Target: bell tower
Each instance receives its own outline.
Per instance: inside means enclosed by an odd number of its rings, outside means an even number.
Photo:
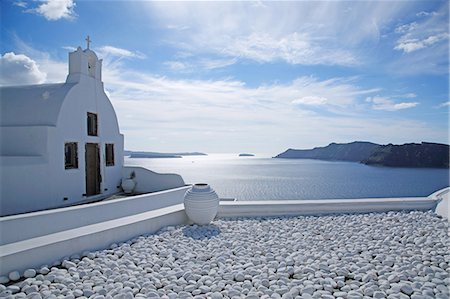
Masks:
[[[90,49],[90,43],[92,42],[88,36],[86,39],[87,47],[84,51],[80,46],[73,52],[69,53],[69,73],[67,77],[66,82],[78,82],[82,76],[87,76],[95,79],[100,81],[102,80],[101,76],[102,62],[101,58],[100,61],[95,53],[95,52]]]

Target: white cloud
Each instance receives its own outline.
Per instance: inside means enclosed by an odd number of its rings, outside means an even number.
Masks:
[[[291,64],[314,65],[320,64],[335,65],[353,65],[358,64],[357,59],[348,51],[341,49],[326,49],[322,47],[317,43],[313,41],[311,37],[294,32],[294,33],[283,36],[279,38],[275,38],[265,33],[254,34],[241,38],[230,40],[224,48],[219,48],[215,49],[216,53],[221,51],[229,56],[244,58],[255,60],[259,62],[271,62],[281,60]]]
[[[122,132],[126,135],[126,147],[136,149],[175,150],[180,148],[210,152],[231,151],[243,146],[268,151],[273,147],[293,146],[293,140],[306,140],[317,145],[342,136],[344,131],[353,132],[353,127],[358,126],[362,139],[364,128],[379,128],[375,123],[361,118],[360,103],[362,96],[376,92],[378,88],[364,89],[357,86],[357,78],[334,78],[323,81],[313,77],[301,77],[283,84],[277,83],[255,86],[247,86],[244,82],[233,79],[214,80],[172,79],[151,74],[137,73],[118,64],[104,67],[104,82],[117,113]],[[318,131],[327,133],[317,137]],[[313,111],[307,110],[312,107],[317,108]],[[326,111],[332,111],[331,118]],[[323,105],[313,105],[322,101]],[[267,145],[267,139],[273,140]]]
[[[448,107],[446,108],[450,107],[450,101],[446,101],[448,102],[444,102],[437,106],[437,108],[439,108]]]
[[[19,7],[25,8],[27,7],[27,3],[23,1],[16,1],[12,4]]]
[[[387,73],[398,74],[408,76],[419,74],[429,74],[442,76],[449,73],[448,53],[449,53],[448,43],[441,42],[435,45],[431,51],[427,51],[426,49],[419,51],[415,51],[406,55],[402,55],[387,65]]]
[[[104,81],[118,116],[122,132],[126,137],[126,147],[135,149],[165,151],[184,149],[209,152],[238,151],[243,147],[255,151],[275,152],[285,148],[299,146],[315,146],[333,141],[344,142],[370,138],[375,142],[408,142],[427,137],[438,139],[446,136],[445,129],[432,130],[428,125],[415,120],[399,119],[382,115],[372,118],[367,110],[360,111],[356,104],[360,101],[360,97],[377,89],[365,90],[343,79],[332,79],[323,81],[309,77],[303,77],[286,84],[275,84],[250,87],[238,80],[178,80],[146,74],[120,69],[105,69]],[[329,108],[336,108],[336,104],[342,105],[340,113],[326,114]],[[296,99],[302,99],[303,107],[292,104]],[[404,108],[405,103],[394,104],[395,109]],[[301,109],[310,107],[316,108],[315,112]]]
[[[220,59],[204,58],[199,59],[192,59],[188,61],[186,60],[179,60],[167,61],[163,63],[167,68],[174,72],[185,73],[192,73],[200,71],[205,71],[223,68],[234,64],[237,62],[237,58],[231,59]]]
[[[395,28],[395,33],[402,34],[410,32],[414,30],[418,27],[418,24],[415,22],[410,23],[401,25]]]
[[[174,30],[182,31],[190,29],[189,28],[188,26],[172,25],[168,24],[170,25],[167,25],[167,29]]]
[[[363,1],[352,2],[350,12],[346,3],[335,1],[300,1],[266,2],[262,5],[244,1],[212,2],[171,2],[153,1],[147,3],[152,19],[163,28],[189,28],[189,30],[169,30],[164,40],[173,46],[193,53],[212,54],[223,57],[254,60],[260,62],[268,62],[283,61],[290,64],[315,65],[354,65],[363,62],[362,52],[358,51],[358,45],[376,43],[380,40],[380,28],[386,25],[409,5],[401,0],[394,3]]]
[[[434,11],[430,12],[422,11],[418,13],[415,15],[419,17],[434,16],[438,15],[438,13]]]
[[[190,72],[192,65],[189,63],[178,61],[167,61],[163,63],[166,67],[175,72]]]
[[[104,56],[110,55],[120,57],[128,58],[132,58],[145,59],[146,57],[144,54],[137,51],[132,51],[125,49],[107,45],[101,47],[97,49],[99,55]]]
[[[28,56],[38,64],[41,71],[46,74],[46,79],[44,83],[64,82],[68,73],[68,65],[66,60],[62,61],[59,61],[52,59],[49,53],[37,50],[26,43],[22,40],[16,35],[13,35],[13,39],[18,53]]]
[[[372,109],[376,110],[391,111],[395,111],[412,108],[416,107],[419,103],[417,102],[403,102],[397,103],[390,98],[388,97],[384,97],[377,96],[373,97],[370,97],[366,98],[366,101],[372,103]]]
[[[411,108],[415,107],[420,103],[416,102],[403,102],[401,103],[397,103],[392,106],[393,110],[398,110]]]
[[[76,17],[74,10],[75,4],[73,0],[46,0],[41,4],[37,7],[27,11],[41,15],[48,20],[53,21],[61,19],[66,19],[70,20]]]
[[[292,101],[293,104],[309,105],[314,106],[320,106],[325,104],[329,101],[324,97],[312,96],[306,96]]]
[[[234,64],[238,61],[237,60],[236,58],[232,59],[201,59],[199,63],[200,67],[206,69],[206,70],[210,70],[214,69],[223,68]]]
[[[416,14],[420,18],[413,22],[405,24],[402,24],[396,27],[395,32],[400,35],[396,42],[394,49],[405,53],[409,53],[424,49],[429,48],[448,39],[449,36],[448,31],[448,3],[442,5],[441,10],[443,12],[428,12],[422,11]]]
[[[71,52],[75,51],[77,48],[73,46],[63,46],[62,48]]]
[[[13,51],[5,54],[0,58],[0,85],[22,85],[43,83],[46,78],[46,73],[42,71],[37,63],[33,60],[25,55],[21,54],[16,55]]]
[[[433,35],[426,37],[427,38],[421,40],[417,39],[400,39],[397,45],[394,49],[398,50],[402,50],[406,53],[408,53],[429,47],[443,40],[447,40],[449,36],[448,33],[443,33],[439,34]]]
[[[448,1],[440,2],[440,7],[436,12],[430,13],[418,13],[417,17],[414,22],[397,25],[394,35],[395,39],[392,48],[396,51],[403,53],[403,55],[395,56],[395,59],[390,61],[387,66],[387,72],[395,74],[405,75],[409,76],[419,74],[446,75],[449,71],[449,55],[449,44],[448,15],[449,5]]]
[[[400,97],[407,98],[415,98],[418,96],[414,93],[408,93],[403,95]]]

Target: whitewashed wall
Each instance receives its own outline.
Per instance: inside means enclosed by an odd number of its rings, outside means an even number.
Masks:
[[[37,269],[43,265],[51,265],[55,262],[75,254],[81,255],[84,251],[93,251],[108,248],[111,244],[129,240],[133,238],[141,235],[154,233],[165,226],[172,225],[186,224],[188,220],[181,203],[173,206],[140,213],[129,216],[106,221],[59,232],[23,241],[0,246],[0,276],[6,276],[13,271],[18,271],[22,276],[25,269],[32,268]]]
[[[245,217],[266,216],[307,215],[320,215],[350,213],[364,213],[393,211],[412,210],[419,210],[426,211],[435,209],[438,200],[425,197],[416,197],[412,198],[379,198],[357,199],[338,199],[316,200],[281,200],[259,201],[247,201],[221,202],[218,213],[218,217]]]
[[[0,245],[11,243],[34,238],[80,227],[133,215],[166,207],[182,203],[186,192],[191,186],[189,186],[147,194],[127,197],[94,203],[50,210],[23,214],[4,217],[0,217]]]
[[[91,77],[84,75],[80,75],[78,84],[72,87],[66,96],[59,113],[56,126],[2,127],[2,154],[0,162],[1,174],[0,215],[7,215],[71,205],[87,200],[85,182],[85,142],[98,143],[101,151],[100,159],[102,182],[100,188],[101,194],[90,199],[107,196],[121,191],[120,186],[123,163],[123,135],[120,134],[116,115],[112,106],[103,89],[103,83]],[[78,142],[78,169],[65,169],[64,164],[64,142]],[[87,112],[98,113],[98,136],[87,136]],[[115,166],[105,167],[105,143],[114,143]]]
[[[136,194],[142,193],[153,192],[175,188],[181,187],[185,185],[184,181],[180,175],[176,174],[165,173],[161,174],[142,167],[129,166],[125,166],[122,171],[122,178],[130,178],[132,173],[134,173],[134,180],[136,184],[134,191]]]

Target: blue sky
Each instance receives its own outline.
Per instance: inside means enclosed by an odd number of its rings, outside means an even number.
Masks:
[[[362,140],[385,144],[427,141],[449,143],[449,1],[382,1],[172,2],[125,1],[1,1],[1,44],[0,85],[17,85],[63,82],[67,74],[67,53],[78,46],[86,47],[85,39],[88,34],[92,40],[91,48],[104,60],[103,77],[106,91],[116,110],[127,149],[169,152],[181,151],[278,153],[288,148],[309,148],[335,142]]]

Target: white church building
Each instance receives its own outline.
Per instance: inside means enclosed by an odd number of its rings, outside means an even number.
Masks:
[[[69,73],[65,83],[24,86],[0,87],[0,191],[0,216],[15,214],[58,207],[96,200],[121,191],[120,187],[123,168],[123,136],[120,132],[116,115],[112,105],[104,91],[102,79],[102,61],[90,48],[83,50],[79,46],[76,51],[69,53]]]

